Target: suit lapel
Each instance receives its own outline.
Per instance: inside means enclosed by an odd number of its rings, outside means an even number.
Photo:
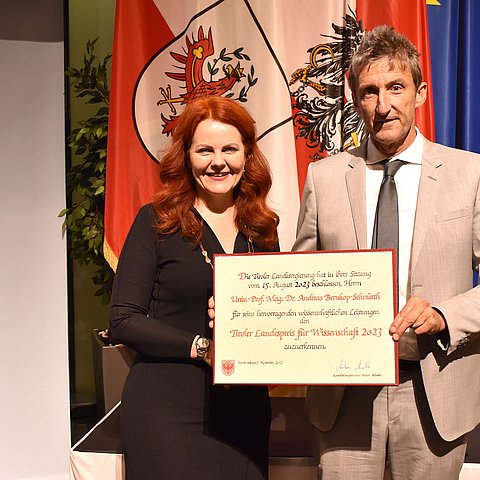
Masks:
[[[349,162],[350,170],[345,174],[345,178],[355,232],[358,249],[367,249],[367,241],[366,212],[366,202],[365,165],[366,145],[364,144],[351,152],[356,154],[356,156],[352,156]]]
[[[437,196],[439,187],[439,176],[442,165],[442,159],[437,153],[432,143],[425,140],[425,145],[424,149],[421,173],[415,218],[411,262],[411,271],[414,272],[420,252],[424,243],[426,233],[432,218],[437,200]]]
[[[422,168],[417,203],[412,249],[411,267],[413,271],[416,265],[418,257],[424,242],[426,233],[434,211],[438,194],[439,174],[442,164],[442,160],[431,142],[425,140]],[[365,172],[366,142],[356,149],[351,150],[352,155],[349,161],[350,170],[345,174],[345,178],[357,243],[357,248],[362,249],[371,248],[367,244],[366,211],[366,195]]]

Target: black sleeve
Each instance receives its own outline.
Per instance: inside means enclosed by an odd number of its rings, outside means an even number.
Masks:
[[[140,210],[130,230],[121,253],[114,283],[110,308],[110,317],[109,321],[112,337],[117,341],[125,344],[137,351],[150,356],[170,358],[190,358],[190,350],[195,334],[181,329],[167,323],[158,318],[153,318],[148,315],[152,292],[156,276],[161,274],[158,270],[157,249],[158,238],[153,228],[154,216],[151,205],[146,205]]]

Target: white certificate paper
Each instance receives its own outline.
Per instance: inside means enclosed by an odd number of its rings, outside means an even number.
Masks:
[[[391,250],[362,250],[354,251],[237,254],[214,256],[214,295],[215,299],[214,354],[214,383],[222,384],[377,385],[398,385],[397,346],[387,331],[394,318],[396,303],[396,266],[395,252]]]

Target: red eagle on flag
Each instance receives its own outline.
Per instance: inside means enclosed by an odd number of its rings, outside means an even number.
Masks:
[[[175,103],[184,104],[193,99],[202,96],[219,96],[231,90],[236,82],[240,82],[241,78],[245,76],[239,62],[234,68],[230,63],[223,67],[225,76],[217,80],[206,80],[203,76],[203,67],[206,59],[215,53],[212,33],[210,28],[206,37],[201,25],[198,31],[198,39],[191,41],[186,35],[186,54],[170,52],[170,56],[183,65],[181,72],[166,72],[167,76],[172,79],[185,82],[186,93],[172,99],[170,84],[166,88],[160,87],[160,92],[163,98],[157,102],[158,106],[168,104],[173,115],[168,119],[161,113],[163,133],[169,135],[175,127],[177,117]],[[231,60],[230,56],[226,57],[223,49],[219,57],[226,61]],[[215,66],[209,65],[209,71],[212,76],[216,73]]]

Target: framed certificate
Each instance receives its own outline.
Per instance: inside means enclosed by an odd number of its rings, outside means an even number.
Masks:
[[[214,290],[215,306],[214,347],[214,384],[273,384],[306,385],[323,384],[398,385],[397,345],[390,336],[389,329],[396,311],[396,259],[394,250],[358,250],[353,251],[236,254],[214,256]]]

